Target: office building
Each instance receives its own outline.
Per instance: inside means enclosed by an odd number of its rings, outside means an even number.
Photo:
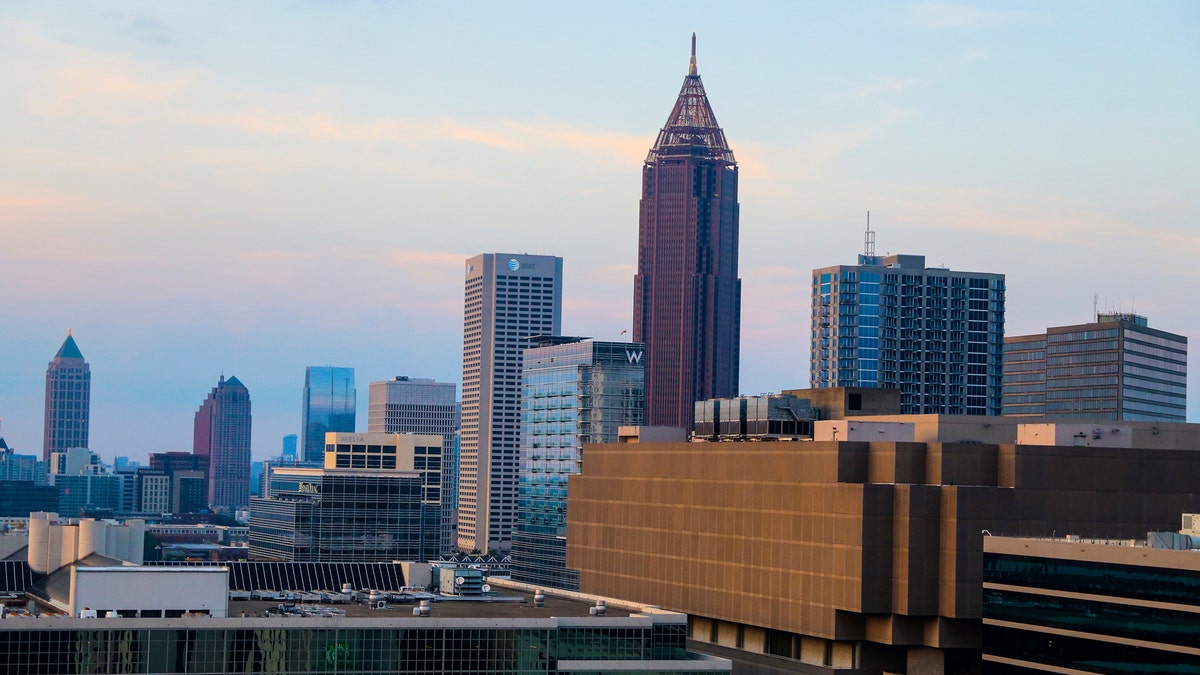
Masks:
[[[208,486],[209,460],[207,456],[181,452],[167,452],[163,453],[153,453],[149,456],[150,468],[164,471],[170,478],[170,504],[168,512],[175,514],[198,513],[206,510],[208,505]]]
[[[738,273],[738,166],[712,110],[696,67],[695,37],[693,33],[691,62],[681,92],[644,163],[639,221],[638,268],[634,284],[633,340],[646,346],[646,387],[645,418],[648,425],[691,428],[695,401],[738,395],[739,374],[741,288]]]
[[[88,439],[90,412],[90,369],[68,329],[68,335],[48,367],[46,375],[43,461],[49,461],[51,453],[65,451],[72,448],[88,448]]]
[[[644,395],[644,347],[637,343],[605,342],[576,337],[539,336],[532,339],[535,345],[525,351],[522,378],[521,454],[516,531],[513,536],[511,574],[514,581],[578,591],[578,572],[566,567],[566,522],[568,477],[580,471],[584,445],[617,442],[619,427],[642,425]]]
[[[457,429],[457,388],[455,384],[437,382],[431,379],[397,376],[390,380],[373,382],[369,386],[368,433],[409,434],[435,434],[443,437],[442,470],[442,529],[441,552],[449,552],[456,546],[455,529],[457,517],[451,496],[457,491],[457,456],[455,452]]]
[[[7,481],[26,481],[39,485],[46,485],[48,481],[48,463],[33,455],[17,454],[13,449],[9,448],[2,437],[0,437],[0,480]]]
[[[443,437],[438,435],[329,433],[324,468],[275,467],[270,473],[269,496],[251,499],[250,554],[260,560],[348,562],[426,561],[438,557],[441,540],[441,461]]]
[[[900,390],[902,414],[1000,415],[1001,406],[1002,358],[1004,333],[1005,281],[1003,274],[954,271],[944,268],[926,268],[924,256],[902,255],[874,256],[873,240],[854,266],[842,265],[814,270],[812,282],[812,319],[810,365],[811,387],[880,387]]]
[[[1147,548],[1142,541],[1088,540],[1073,536],[1051,540],[992,536],[983,540],[983,590],[982,673],[999,675],[1004,673],[1185,672],[1196,670],[1200,660],[1197,638],[1200,633],[1200,551]]]
[[[1200,472],[1200,425],[1156,422],[1113,422],[1094,435],[1092,425],[1024,425],[1019,418],[903,414],[818,422],[813,442],[624,443],[586,446],[582,473],[570,477],[567,565],[579,570],[582,592],[615,595],[689,614],[689,638],[708,644],[701,650],[777,669],[769,672],[844,673],[978,672],[982,611],[984,533],[1037,538],[1072,532],[1084,537],[1145,538],[1146,532],[1177,528],[1181,513],[1194,513],[1200,502],[1194,479]],[[834,441],[822,426],[839,424],[844,431]],[[844,441],[849,423],[860,437]],[[1079,429],[1089,430],[1076,445]]]
[[[1050,328],[1041,334],[1006,337],[1004,342],[1003,411],[1004,415],[1024,415],[1103,420],[1154,420],[1182,422],[1186,420],[1187,337],[1148,327],[1147,318],[1135,314],[1100,313],[1094,323]]]
[[[294,462],[299,458],[298,449],[298,435],[294,434],[289,434],[282,437],[281,460],[285,462]]]
[[[300,455],[305,462],[321,462],[324,454],[326,432],[344,432],[353,433],[356,429],[356,392],[353,368],[308,366],[305,373],[305,385],[303,393],[302,420],[303,442]]]
[[[516,519],[517,481],[519,467],[521,374],[523,351],[530,346],[529,336],[559,334],[561,326],[562,262],[561,257],[492,253],[473,257],[466,262],[465,279],[463,365],[457,548],[465,552],[508,550]]]
[[[209,457],[208,505],[214,509],[230,513],[249,504],[250,485],[251,403],[247,388],[234,376],[226,380],[222,375],[195,415],[194,428],[193,454]]]

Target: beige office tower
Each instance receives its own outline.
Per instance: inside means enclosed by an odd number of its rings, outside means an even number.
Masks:
[[[456,501],[458,456],[457,451],[458,402],[456,384],[439,382],[432,379],[396,376],[390,380],[371,382],[369,386],[368,432],[395,434],[434,434],[443,437],[441,508],[442,528],[440,550],[448,554],[457,547],[456,533]]]
[[[561,332],[562,258],[550,256],[495,253],[478,255],[466,261],[465,274],[461,440],[457,541],[458,549],[465,552],[508,550],[516,519],[520,437],[521,374],[523,350],[533,345],[528,338],[537,335],[557,335]]]

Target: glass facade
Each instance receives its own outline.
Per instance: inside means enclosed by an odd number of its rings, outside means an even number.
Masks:
[[[303,443],[301,451],[303,462],[323,462],[326,432],[354,432],[356,420],[356,393],[353,368],[311,366],[306,368],[302,415]]]
[[[983,630],[984,673],[991,673],[1076,672],[1119,673],[1139,672],[1172,673],[1200,673],[1196,636],[1200,633],[1200,570],[988,552],[984,555]]]
[[[525,350],[522,380],[521,451],[517,517],[518,523],[513,539],[511,576],[516,581],[578,591],[578,572],[566,568],[566,518],[568,477],[581,469],[583,448],[587,444],[616,442],[619,427],[643,424],[643,345],[636,343],[598,342],[576,338],[550,338],[545,345]]]
[[[1000,415],[1005,301],[1004,275],[953,271],[941,268],[925,268],[924,256],[887,256],[861,255],[857,266],[840,266],[815,270],[812,282],[812,324],[810,364],[811,387],[880,387],[900,389],[902,414],[953,414]]]
[[[440,474],[435,467],[430,474],[276,469],[271,476],[270,498],[253,498],[250,526],[250,554],[263,560],[386,562],[394,560],[423,561],[437,558],[441,536],[440,497]],[[440,448],[418,448],[420,468],[440,463]],[[363,457],[364,463],[372,459],[397,461],[381,454]]]
[[[453,625],[410,618],[406,620],[340,622],[335,627],[332,620],[289,619],[282,622],[263,620],[181,620],[170,626],[147,626],[147,620],[74,620],[44,621],[36,628],[0,629],[0,652],[6,655],[0,666],[0,674],[57,673],[187,673],[210,674],[268,672],[349,674],[366,673],[534,673],[631,672],[648,673],[729,672],[729,666],[686,651],[684,624],[560,626],[556,620],[510,620],[502,626],[482,626],[471,620],[453,620]],[[639,662],[657,660],[645,668]]]

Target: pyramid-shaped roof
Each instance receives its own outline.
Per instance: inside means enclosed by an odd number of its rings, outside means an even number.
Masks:
[[[240,382],[236,376],[231,376],[228,380],[224,380],[224,384],[228,386],[233,387],[245,388],[244,384]]]
[[[693,32],[691,58],[689,70],[678,97],[665,125],[661,130],[645,161],[652,162],[665,157],[696,157],[726,161],[732,164],[737,163],[723,133],[716,120],[696,68],[695,37]]]
[[[72,336],[69,330],[67,337],[54,358],[83,359],[83,356]]]

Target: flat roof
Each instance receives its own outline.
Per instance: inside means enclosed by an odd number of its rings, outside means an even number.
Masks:
[[[544,607],[536,607],[531,594],[501,589],[500,598],[523,598],[525,602],[517,601],[449,600],[441,599],[431,603],[431,618],[537,619],[550,618],[598,618],[590,615],[590,608],[596,604],[579,599],[558,597],[547,594]],[[382,619],[413,618],[412,610],[418,603],[389,603],[385,609],[375,609],[359,603],[349,603],[322,605],[346,611],[346,618],[367,618]],[[251,618],[256,611],[260,617],[268,610],[274,616],[281,601],[230,600],[229,605],[229,617],[239,617],[244,610]],[[622,618],[632,615],[630,611],[608,605],[605,617]]]

